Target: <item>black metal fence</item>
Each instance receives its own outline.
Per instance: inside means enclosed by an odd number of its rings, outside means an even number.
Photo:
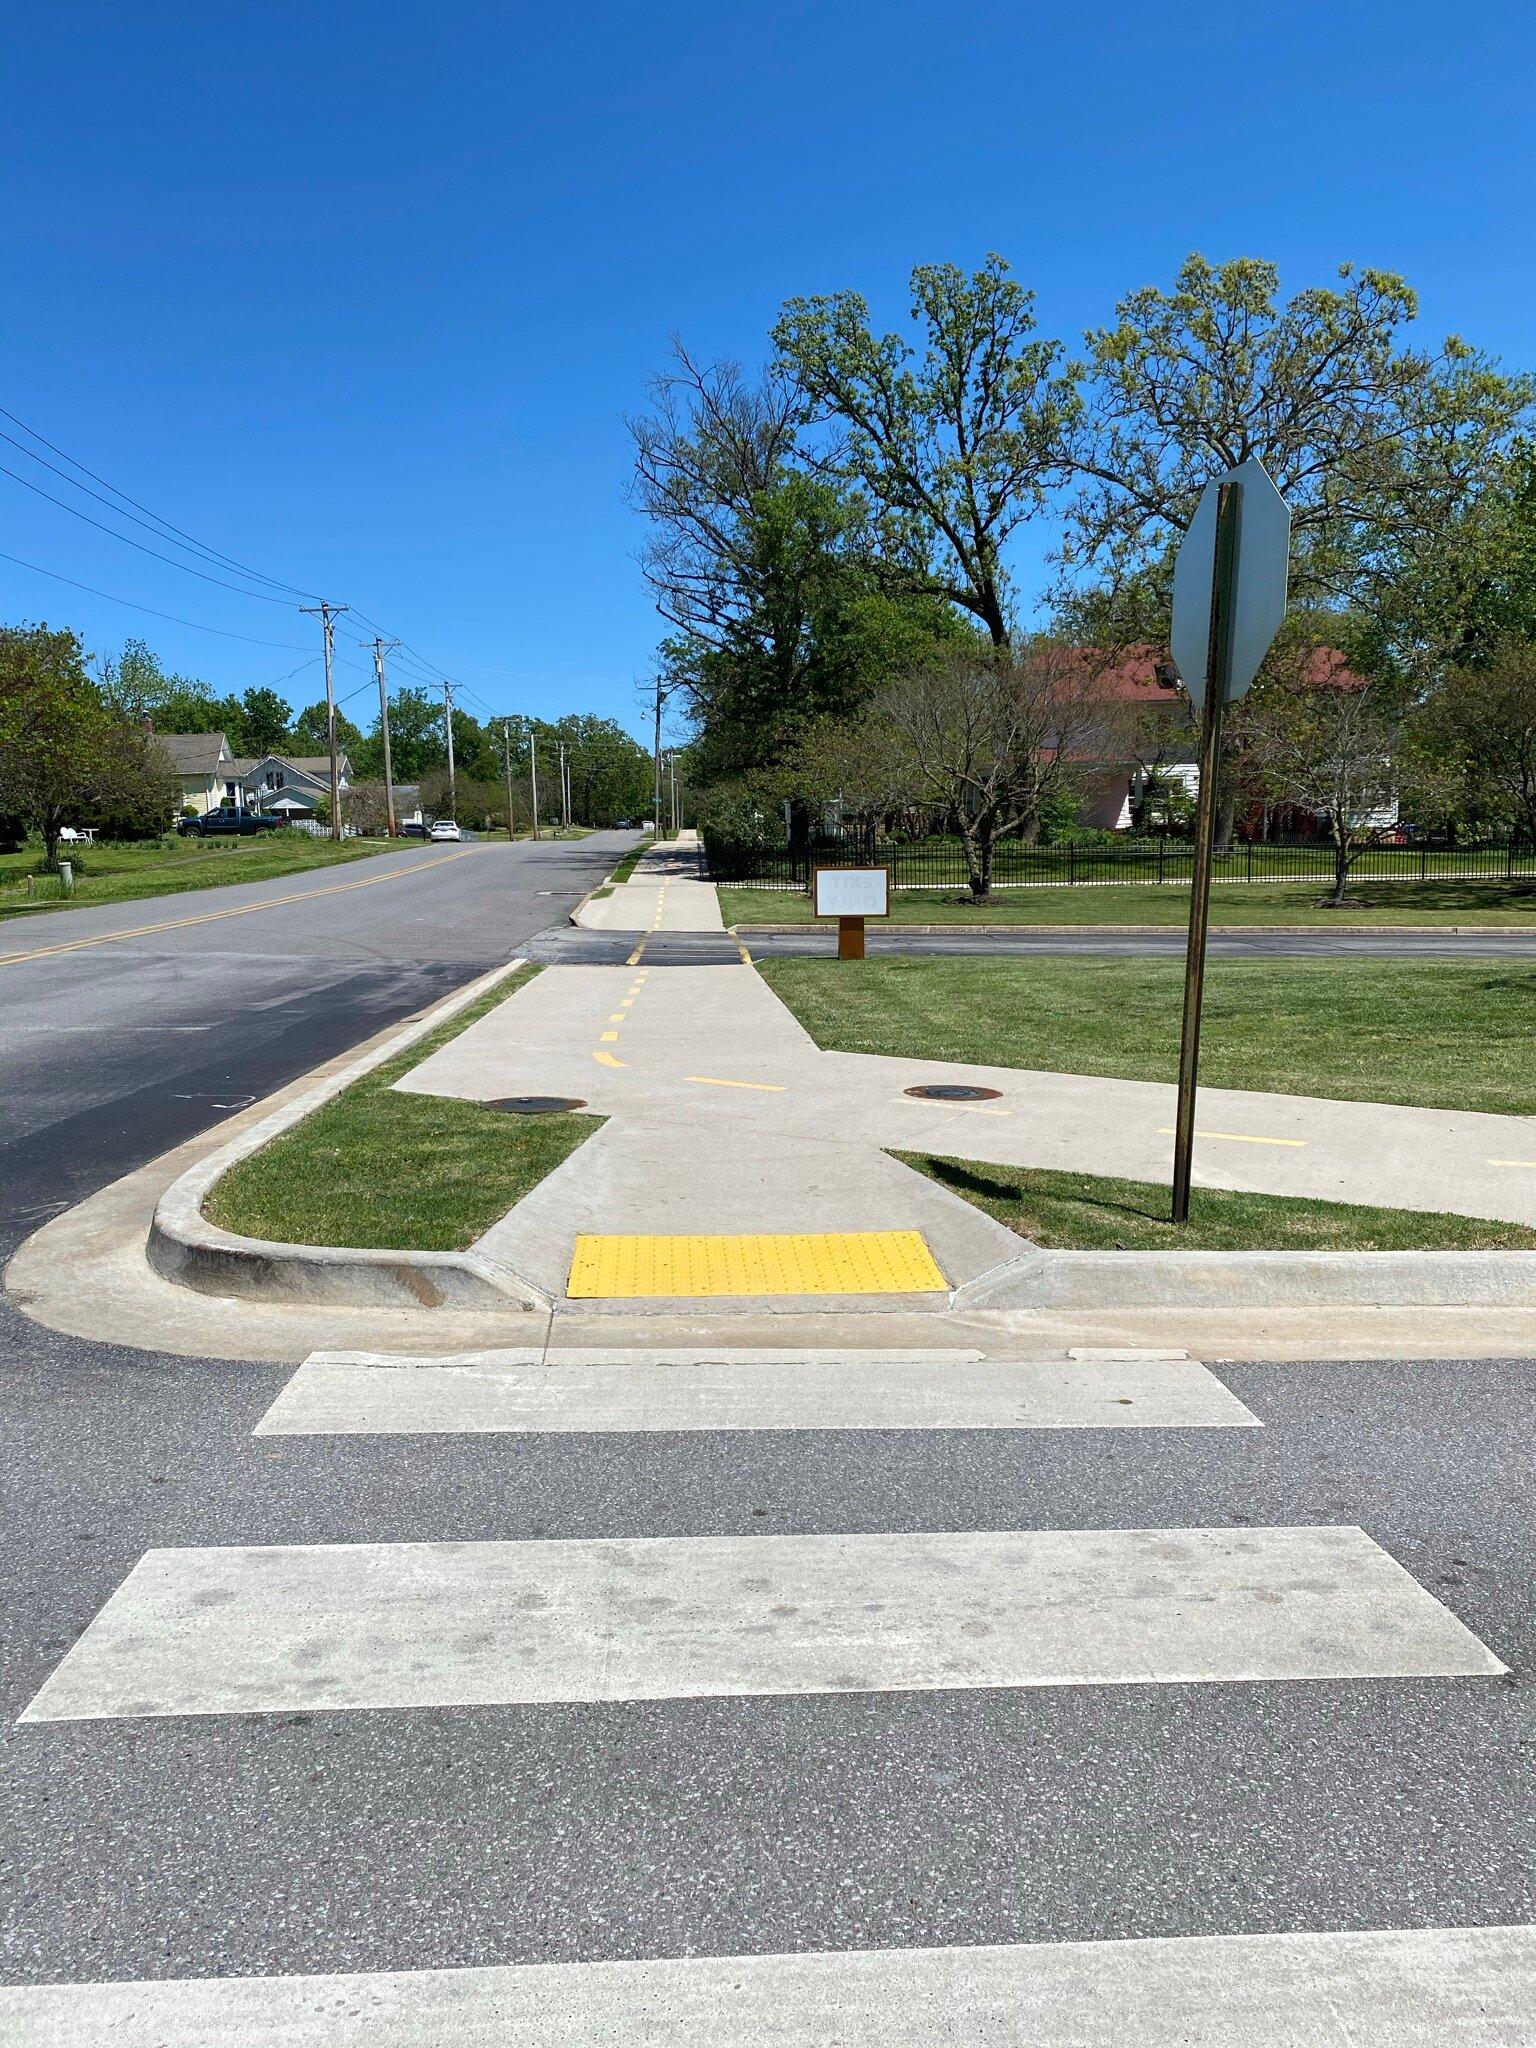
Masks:
[[[806,889],[816,867],[875,865],[890,867],[896,889],[965,889],[970,885],[963,849],[957,840],[892,841],[856,834],[818,839],[798,846],[766,846],[722,839],[705,831],[706,854],[712,881],[784,889]],[[1120,844],[1031,846],[1017,840],[998,842],[993,850],[992,887],[1158,884],[1189,884],[1194,859],[1190,841],[1159,839]],[[1360,849],[1352,867],[1352,879],[1410,881],[1536,878],[1536,844],[1512,840],[1457,845],[1372,843]],[[1238,841],[1216,853],[1214,874],[1217,881],[1253,882],[1333,879],[1335,855],[1330,839],[1302,841]]]

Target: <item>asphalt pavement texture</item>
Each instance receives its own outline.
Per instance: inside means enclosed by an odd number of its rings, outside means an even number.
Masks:
[[[739,963],[742,944],[753,957],[836,957],[836,927],[809,926],[778,932],[711,932],[637,933],[562,927],[542,932],[531,943],[530,956],[547,964],[618,965],[627,961],[644,938],[643,963],[656,967]],[[1536,931],[1429,932],[1382,928],[1372,931],[1332,932],[1255,930],[1212,932],[1207,946],[1211,956],[1238,959],[1315,958],[1437,958],[1536,957]],[[870,923],[865,937],[869,957],[943,957],[1112,956],[1183,960],[1187,940],[1183,929],[1043,931],[1026,927],[1007,932],[913,931]]]
[[[1222,1932],[1530,1922],[1536,1909],[1530,1560],[1536,1386],[1526,1363],[1243,1364],[1218,1368],[1262,1430],[751,1432],[556,1436],[253,1438],[290,1369],[146,1354],[55,1335],[2,1308],[8,1620],[0,1661],[1,1974],[10,1981],[419,1968],[484,1963]],[[1103,1686],[17,1724],[15,1718],[145,1550],[170,1545],[1253,1525],[1357,1522],[1512,1668],[1509,1678]],[[511,953],[556,922],[616,857],[615,839],[539,849],[484,849],[429,871],[419,856],[378,887],[0,967],[0,1165],[8,1246],[48,1214]],[[29,941],[87,935],[71,912],[30,927]],[[123,923],[170,922],[165,899]]]

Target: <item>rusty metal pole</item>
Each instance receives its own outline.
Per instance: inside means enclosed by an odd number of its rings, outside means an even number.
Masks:
[[[1200,782],[1190,908],[1175,1133],[1171,1221],[1178,1226],[1188,1221],[1211,878],[1215,834],[1222,728],[1230,681],[1232,622],[1241,522],[1241,483],[1225,482],[1219,487],[1200,758]]]

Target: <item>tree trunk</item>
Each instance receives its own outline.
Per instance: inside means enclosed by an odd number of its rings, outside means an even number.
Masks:
[[[1009,632],[996,580],[989,574],[983,573],[978,580],[978,610],[995,647],[1004,648],[1009,645]]]
[[[961,837],[967,865],[968,881],[973,903],[982,903],[989,899],[992,869],[992,839],[990,831],[966,830]]]
[[[49,816],[43,819],[40,828],[45,850],[45,866],[52,871],[57,871],[59,838],[62,822],[60,818]]]
[[[1334,832],[1334,893],[1332,899],[1332,907],[1340,907],[1344,904],[1351,865],[1351,848],[1347,834],[1336,825]]]

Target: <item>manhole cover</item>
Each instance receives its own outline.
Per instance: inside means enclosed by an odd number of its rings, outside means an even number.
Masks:
[[[578,1111],[586,1107],[585,1099],[538,1095],[526,1095],[489,1101],[483,1105],[493,1110],[528,1115],[556,1114]]]
[[[999,1099],[1002,1092],[994,1088],[957,1084],[927,1084],[910,1087],[904,1091],[907,1096],[920,1099],[949,1102],[969,1102]]]

